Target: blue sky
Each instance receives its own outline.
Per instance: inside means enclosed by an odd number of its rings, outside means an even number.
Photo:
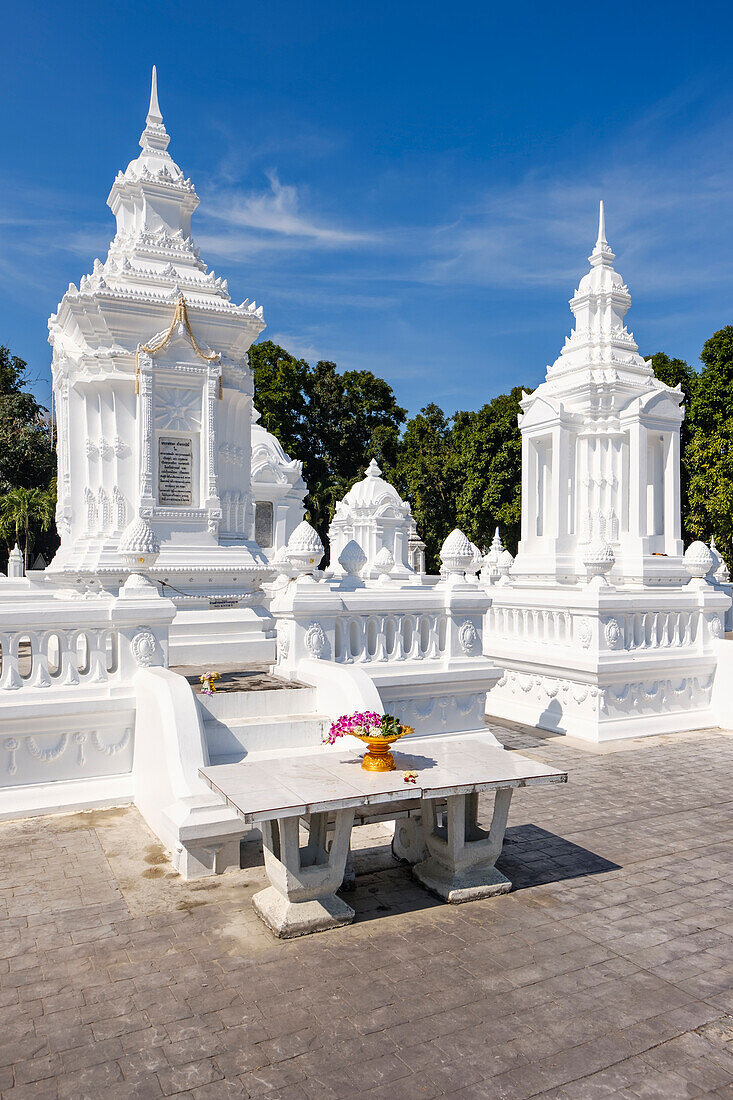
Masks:
[[[433,400],[448,410],[476,407],[515,384],[536,385],[561,348],[572,319],[567,304],[594,242],[599,197],[606,201],[608,237],[634,299],[628,322],[646,356],[660,349],[695,362],[705,338],[733,319],[733,19],[730,4],[553,4],[293,2],[289,0],[227,4],[124,2],[114,6],[77,2],[72,6],[29,3],[4,7],[0,132],[0,341],[29,362],[40,398],[48,400],[50,351],[45,323],[65,289],[105,256],[115,223],[104,202],[115,173],[134,157],[146,114],[151,64],[158,65],[160,101],[175,159],[193,180],[202,199],[193,233],[209,266],[228,278],[232,296],[264,304],[267,336],[307,359],[332,359],[345,369],[368,368],[387,379],[410,412]]]

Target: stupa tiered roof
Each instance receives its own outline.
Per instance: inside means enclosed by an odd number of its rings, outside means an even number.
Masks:
[[[156,70],[154,66],[148,115],[140,140],[141,151],[114,180],[107,202],[118,223],[105,261],[95,260],[92,271],[81,278],[78,288],[71,283],[56,313],[49,320],[50,341],[66,358],[78,360],[86,353],[114,356],[134,353],[138,340],[117,321],[119,306],[124,302],[126,314],[138,303],[145,316],[167,316],[180,298],[185,297],[190,312],[202,311],[210,317],[229,317],[236,325],[236,331],[217,325],[217,350],[235,360],[240,359],[265,326],[262,307],[247,299],[238,305],[231,301],[227,281],[209,270],[191,236],[191,217],[200,202],[194,186],[168,152],[169,138],[158,102]],[[141,321],[147,337],[162,327],[161,323]],[[214,346],[212,329],[201,335]]]

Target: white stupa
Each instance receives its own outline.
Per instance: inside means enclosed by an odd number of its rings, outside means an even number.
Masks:
[[[630,292],[612,265],[615,257],[606,239],[604,209],[601,201],[598,238],[589,260],[590,268],[570,301],[576,325],[542,384],[522,401],[522,535],[513,575],[539,581],[550,577],[569,582],[586,576],[587,548],[599,539],[613,548],[613,582],[678,584],[686,581],[680,533],[680,426],[683,416],[681,388],[672,389],[656,379],[650,362],[645,362],[624,320],[631,303]]]
[[[257,605],[260,581],[271,575],[268,556],[258,544],[252,480],[253,385],[246,352],[264,327],[263,310],[247,300],[238,305],[231,301],[226,281],[207,268],[191,238],[191,217],[199,202],[194,187],[168,153],[169,138],[160,112],[154,68],[150,104],[140,143],[142,151],[114,181],[107,202],[118,224],[104,264],[96,259],[91,273],[69,287],[49,324],[54,391],[58,420],[58,529],[62,542],[49,571],[78,577],[92,573],[111,584],[126,574],[118,543],[123,530],[139,516],[144,517],[161,545],[152,574],[172,586],[165,591],[182,607]],[[269,433],[258,444],[276,455],[267,475],[274,491],[256,498],[272,505],[259,518],[259,541],[273,555],[302,516],[302,483],[298,463],[292,463]],[[275,522],[274,505],[283,494],[276,468],[281,466],[289,497],[288,521]]]
[[[702,543],[683,557],[680,535],[680,483],[679,450],[683,394],[657,380],[623,322],[631,301],[607,241],[601,203],[598,238],[589,260],[591,265],[570,302],[577,324],[540,387],[522,399],[522,535],[515,561],[506,551],[496,559],[501,579],[494,587],[486,624],[485,650],[506,671],[487,697],[487,713],[596,741],[698,728],[715,723],[711,704],[717,642],[729,599],[704,579],[714,560]]]
[[[415,529],[409,503],[403,501],[396,489],[385,480],[376,460],[372,459],[362,480],[356,483],[336,506],[334,517],[329,528],[330,558],[330,570],[334,576],[344,575],[345,570],[339,559],[346,545],[353,541],[361,547],[366,559],[361,572],[362,579],[375,579],[385,574],[381,561],[377,562],[378,556],[384,549],[390,554],[394,563],[387,574],[394,580],[413,580],[416,574],[410,563],[410,539]]]

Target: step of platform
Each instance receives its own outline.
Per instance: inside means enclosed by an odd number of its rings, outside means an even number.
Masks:
[[[212,719],[205,722],[204,727],[209,756],[212,763],[229,763],[239,761],[251,752],[281,752],[285,750],[295,750],[319,746],[326,731],[330,725],[330,719],[312,714],[293,714],[241,719],[227,723]]]

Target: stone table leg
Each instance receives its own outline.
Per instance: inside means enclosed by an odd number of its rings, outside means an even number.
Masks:
[[[327,846],[327,814],[311,814],[308,844],[302,849],[299,843],[299,819],[295,816],[262,823],[263,844],[266,870],[272,886],[253,896],[253,907],[265,924],[281,938],[290,938],[351,923],[355,915],[353,909],[335,895],[343,880],[354,816],[353,809],[336,810],[331,845]]]
[[[428,857],[413,867],[413,874],[421,883],[451,903],[459,903],[510,891],[512,883],[496,869],[495,863],[501,852],[513,788],[503,788],[496,791],[493,816],[489,832],[482,830],[477,824],[478,793],[448,797],[444,825],[438,825],[438,809],[435,801],[424,799],[422,803]]]

